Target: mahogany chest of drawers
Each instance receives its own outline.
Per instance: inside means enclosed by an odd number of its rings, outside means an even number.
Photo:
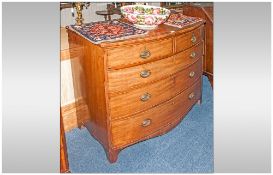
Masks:
[[[202,67],[202,60],[204,53],[204,22],[201,21],[181,29],[165,25],[161,25],[155,30],[151,31],[146,35],[120,41],[110,42],[106,42],[99,44],[94,44],[72,30],[68,30],[69,42],[78,44],[83,46],[83,57],[82,64],[85,74],[86,80],[87,102],[90,114],[90,122],[85,125],[93,137],[97,139],[103,146],[106,152],[108,159],[111,163],[116,161],[120,150],[137,142],[161,135],[173,128],[179,123],[192,107],[196,103],[201,101]]]

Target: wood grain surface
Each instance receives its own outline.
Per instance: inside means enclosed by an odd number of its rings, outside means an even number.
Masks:
[[[110,115],[112,120],[125,117],[129,115],[143,111],[161,103],[170,99],[187,88],[197,80],[202,74],[202,59],[199,59],[197,63],[191,65],[187,68],[173,75],[166,78],[142,87],[133,90],[126,93],[121,94],[110,97],[109,103],[110,107]],[[151,98],[146,101],[142,101],[141,98],[145,93],[149,93]]]
[[[112,140],[114,147],[122,147],[131,142],[135,142],[143,137],[145,137],[150,134],[158,130],[162,127],[166,125],[177,118],[182,117],[182,114],[195,103],[200,98],[201,92],[201,82],[199,79],[194,85],[172,99],[160,105],[126,119],[122,119],[117,121],[112,122]],[[143,120],[149,120],[152,122],[147,126],[143,126]],[[193,98],[189,100],[189,96],[192,92],[195,94]]]
[[[108,50],[107,51],[108,61],[107,61],[109,69],[110,68],[115,69],[127,67],[137,65],[144,63],[150,62],[158,59],[167,57],[172,55],[173,53],[173,43],[172,38],[166,38],[168,39],[164,39],[157,41],[150,42],[146,42],[136,45],[129,45],[125,47],[112,48]],[[140,54],[146,51],[144,50],[149,51],[150,55],[146,58],[141,58]],[[161,46],[164,46],[164,49],[161,48]]]
[[[175,48],[175,52],[180,52],[200,42],[203,38],[203,26],[200,27],[194,30],[178,36],[176,37],[175,38],[176,47]]]
[[[65,173],[69,172],[69,165],[67,152],[66,141],[64,129],[62,116],[62,112],[60,115],[60,173]]]
[[[116,70],[108,70],[109,86],[108,84],[110,93],[116,93],[120,91],[125,91],[129,88],[139,87],[152,82],[163,78],[173,74],[181,70],[197,60],[197,59],[202,58],[203,52],[203,46],[202,42],[184,52],[181,52],[173,56],[153,62],[127,68]],[[149,71],[150,75],[144,78],[139,75],[144,71]],[[195,57],[190,57],[193,51],[195,53]]]
[[[156,30],[149,31],[148,35],[112,42],[105,42],[97,45],[93,44],[83,37],[68,29],[69,42],[75,44],[79,45],[83,48],[81,65],[84,71],[86,95],[86,102],[88,106],[90,117],[85,125],[92,136],[98,140],[104,148],[109,161],[112,163],[117,161],[120,150],[134,143],[163,134],[178,124],[195,103],[201,100],[201,88],[202,60],[204,51],[203,28],[204,20],[181,29],[164,25],[160,25]]]

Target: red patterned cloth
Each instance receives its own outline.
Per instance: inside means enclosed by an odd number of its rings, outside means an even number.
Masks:
[[[202,21],[202,19],[200,18],[187,16],[182,14],[183,13],[174,13],[170,15],[168,19],[164,24],[180,28],[182,28],[186,26],[191,25],[197,22]]]
[[[66,27],[69,29],[74,31],[78,33],[89,40],[90,41],[95,44],[98,44],[102,42],[109,42],[126,39],[128,38],[135,37],[140,35],[144,35],[148,32],[147,31],[140,29],[137,28],[132,25],[118,21],[119,20],[114,20],[110,21],[103,21],[93,22],[80,26],[73,25]]]

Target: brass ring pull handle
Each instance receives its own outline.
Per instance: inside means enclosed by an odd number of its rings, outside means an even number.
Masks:
[[[189,77],[191,78],[194,77],[195,73],[194,71],[193,71],[189,73]]]
[[[196,56],[196,52],[192,51],[194,52],[191,52],[190,56],[191,58],[195,58]]]
[[[191,40],[192,43],[195,43],[197,39],[196,38],[193,32]]]
[[[144,70],[140,72],[140,76],[143,78],[146,78],[150,76],[151,75],[151,71],[149,70]]]
[[[146,47],[145,50],[140,53],[140,58],[145,59],[151,56],[151,54],[149,50],[146,50]]]
[[[151,123],[151,119],[145,119],[144,121],[143,119],[142,126],[145,127],[146,127],[150,125]]]
[[[149,100],[151,98],[151,94],[148,93],[144,93],[140,98],[140,100],[144,102]]]
[[[194,98],[195,95],[193,91],[192,93],[189,94],[189,98],[190,100]]]

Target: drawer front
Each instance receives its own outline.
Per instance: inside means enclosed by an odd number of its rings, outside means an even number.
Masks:
[[[203,57],[204,51],[204,42],[202,41],[200,42],[194,46],[182,52],[178,53],[174,56],[175,58],[175,65],[177,65],[178,69],[182,69],[195,62],[199,59]]]
[[[108,75],[109,93],[114,92],[123,91],[142,85],[149,83],[153,81],[161,79],[170,75],[170,74],[175,72],[174,61],[174,57],[170,57],[168,58],[149,63],[141,65],[123,69],[117,70],[110,70],[108,71]]]
[[[185,51],[179,53],[171,57],[170,57],[149,63],[137,66],[116,70],[108,70],[108,78],[109,92],[112,93],[123,91],[128,91],[130,88],[139,87],[157,80],[159,80],[177,72],[187,67],[195,62],[202,57],[203,49],[203,42],[200,42],[199,44]],[[191,56],[192,53],[195,53],[195,57]]]
[[[168,38],[170,39],[166,39],[153,42],[145,43],[138,45],[123,47],[116,48],[109,50],[107,50],[108,60],[108,68],[121,68],[148,62],[154,60],[167,57],[172,55],[173,53],[173,42],[172,38]]]
[[[148,110],[133,116],[130,118],[113,121],[111,123],[112,142],[114,147],[119,147],[124,146],[142,139],[150,135],[170,123],[174,120],[180,117],[183,117],[193,104],[195,104],[201,95],[201,78],[195,84],[175,97],[168,101],[160,105]]]
[[[110,108],[110,115],[113,120],[126,117],[133,114],[146,110],[152,107],[170,99],[176,95],[192,85],[202,74],[202,59],[199,59],[196,63],[185,69],[169,77],[151,84],[133,90],[126,93],[115,95],[110,96],[109,104]]]
[[[188,32],[184,34],[180,35],[176,37],[175,38],[176,47],[176,52],[179,52],[185,50],[194,45],[202,40],[203,40],[203,26],[200,27],[190,32]]]

